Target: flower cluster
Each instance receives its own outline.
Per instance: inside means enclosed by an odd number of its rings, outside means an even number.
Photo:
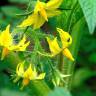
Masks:
[[[60,9],[59,11],[58,9],[61,4],[63,0],[50,0],[46,3],[42,2],[39,0],[37,0],[36,6],[35,7],[31,15],[30,15],[17,27],[25,27],[30,26],[32,25],[34,30],[35,29],[39,28],[47,21],[48,23],[48,18],[55,16],[61,13]],[[8,25],[5,30],[3,30],[0,34],[0,47],[2,48],[2,52],[1,59],[2,61],[5,57],[7,55],[11,52],[26,51],[26,49],[29,45],[30,43],[31,42],[26,40],[26,36],[24,34],[21,40],[17,43],[15,42],[14,38],[10,32],[10,25]],[[59,34],[62,44],[62,46],[61,48],[57,40],[57,37],[53,38],[55,39],[51,39],[48,37],[46,38],[49,45],[49,48],[51,52],[48,56],[52,57],[56,56],[56,55],[61,53],[68,58],[73,61],[74,61],[74,59],[71,53],[68,48],[71,44],[72,42],[72,38],[69,34],[68,32],[64,32],[62,29],[58,28],[57,29],[57,30]],[[16,68],[16,78],[14,80],[15,83],[19,81],[22,77],[22,88],[27,85],[28,85],[30,81],[35,80],[40,80],[44,79],[45,75],[45,71],[44,73],[39,73],[39,75],[35,67],[36,66],[32,66],[34,65],[29,63],[29,67],[26,69],[25,61],[24,61],[20,63],[19,63]],[[56,77],[57,82],[56,80],[56,83],[53,79],[52,81],[55,85],[59,85],[60,81],[61,76],[62,77],[66,77],[70,75],[64,75],[57,72],[59,71],[56,71],[56,74],[60,74]]]

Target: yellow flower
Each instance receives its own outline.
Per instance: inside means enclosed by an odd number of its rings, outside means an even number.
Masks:
[[[62,51],[65,56],[71,60],[74,61],[74,59],[71,53],[68,48],[72,43],[72,38],[68,32],[66,32],[59,28],[57,28],[57,30],[59,33],[61,39],[62,45],[62,46],[64,50]]]
[[[60,49],[59,45],[57,41],[57,38],[55,38],[52,40],[48,37],[47,36],[47,41],[49,45],[49,46],[52,56],[54,56],[61,52],[61,47]]]
[[[47,37],[47,41],[49,45],[50,50],[52,55],[50,55],[51,57],[56,55],[60,53],[61,52],[62,52],[64,56],[65,56],[69,59],[73,61],[74,61],[74,59],[71,53],[68,48],[71,44],[72,42],[72,38],[69,34],[69,33],[63,31],[62,29],[58,28],[57,29],[57,30],[59,33],[61,40],[62,44],[62,48],[61,49],[57,41],[57,40],[56,36],[52,41],[51,39]]]
[[[59,33],[61,40],[63,48],[69,47],[72,43],[72,38],[68,32],[66,32],[59,28],[57,28],[57,30]]]
[[[9,24],[3,32],[1,32],[0,37],[0,46],[3,47],[2,56],[1,55],[1,60],[3,60],[6,55],[11,51],[25,51],[27,46],[28,46],[30,42],[25,43],[26,39],[26,38],[25,34],[22,39],[18,44],[14,44],[14,41],[11,33],[10,32],[10,26]]]
[[[42,73],[38,75],[38,74],[35,67],[32,68],[31,63],[29,66],[25,71],[24,68],[24,63],[26,62],[22,62],[18,64],[16,70],[17,77],[19,77],[23,78],[22,85],[23,85],[22,88],[27,85],[29,84],[30,80],[39,80],[44,79],[45,75],[45,73]]]
[[[45,22],[46,21],[48,21],[48,18],[55,16],[61,13],[57,8],[59,7],[63,0],[51,0],[47,3],[42,2],[39,0],[37,0],[36,7],[35,5],[34,12],[25,19],[19,26],[20,27],[25,27],[33,25],[33,28],[36,29],[41,27]]]

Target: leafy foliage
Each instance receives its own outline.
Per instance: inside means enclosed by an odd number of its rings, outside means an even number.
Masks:
[[[5,29],[6,26],[10,23],[12,26],[10,32],[11,30],[13,37],[14,35],[14,41],[16,38],[16,42],[17,44],[19,40],[21,40],[23,34],[26,34],[29,42],[29,39],[31,43],[26,52],[13,52],[7,56],[6,55],[6,59],[2,61],[0,59],[0,96],[11,96],[9,95],[19,96],[23,95],[30,96],[30,95],[35,96],[71,96],[71,94],[72,93],[73,96],[95,96],[96,94],[95,89],[96,91],[95,85],[96,85],[95,81],[96,74],[95,69],[96,71],[95,63],[96,65],[96,43],[95,45],[96,39],[96,35],[95,31],[96,23],[96,7],[95,9],[96,4],[96,0],[78,0],[68,0],[64,0],[59,9],[63,12],[59,15],[51,18],[39,29],[33,30],[32,26],[28,27],[28,29],[26,28],[18,28],[17,25],[24,19],[28,16],[30,12],[32,12],[35,6],[37,0],[7,0],[10,2],[4,6],[0,7],[0,33],[2,32],[1,30]],[[62,28],[63,30],[68,31],[71,35],[73,39],[73,42],[71,46],[70,45],[70,50],[75,59],[75,63],[70,61],[65,57],[63,58],[62,54],[60,54],[53,58],[41,56],[37,51],[39,51],[43,53],[45,52],[49,52],[49,50],[47,42],[46,37],[48,37],[52,38],[57,37],[59,45],[61,46],[60,37],[57,31],[56,32],[56,27]],[[15,73],[16,67],[19,62],[23,61],[26,60],[26,66],[25,70],[27,68],[29,63],[32,63],[36,68],[39,74],[41,72],[46,72],[46,75],[45,80],[35,81],[31,81],[29,85],[24,88],[23,91],[20,91],[20,86],[22,83],[21,81],[15,84],[13,84],[13,80],[9,79],[12,78],[10,74],[14,75]],[[62,80],[61,81],[59,85],[63,87],[55,87],[52,81],[53,77],[54,78],[58,81],[58,75],[55,70],[57,70],[60,69],[58,72],[66,74],[70,74],[71,76]],[[72,92],[71,93],[67,90],[71,87]],[[42,1],[47,2],[47,0],[39,0]],[[94,35],[89,35],[88,31],[92,34]],[[1,51],[2,47],[0,50],[1,55]],[[62,79],[61,76],[59,79]],[[60,63],[63,62],[62,64]]]
[[[94,31],[96,27],[96,20],[95,22],[96,16],[96,0],[79,0],[79,2],[83,11],[85,17],[88,24],[90,34],[91,32],[91,35]]]

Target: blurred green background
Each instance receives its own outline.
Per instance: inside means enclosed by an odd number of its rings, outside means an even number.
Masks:
[[[94,33],[90,33],[88,29],[87,23],[84,17],[84,15],[80,6],[80,4],[78,4],[74,6],[77,6],[76,10],[75,10],[71,26],[70,30],[72,31],[72,28],[78,20],[83,18],[83,23],[80,23],[79,26],[81,26],[76,28],[78,29],[73,29],[76,31],[80,30],[78,28],[81,28],[81,32],[82,36],[80,36],[79,34],[80,38],[77,37],[77,44],[74,50],[78,50],[78,54],[74,57],[76,57],[76,62],[74,72],[74,76],[72,84],[72,91],[71,89],[72,96],[96,96],[96,33],[94,29]],[[4,1],[0,1],[0,31],[2,28],[2,30],[10,23],[13,27],[17,25],[23,19],[22,16],[16,16],[16,14],[21,14],[25,12],[29,0],[2,0]],[[34,96],[29,94],[31,92],[28,92],[29,90],[20,91],[18,86],[12,82],[12,81],[8,75],[11,73],[8,71],[10,68],[15,71],[13,66],[16,66],[9,63],[15,62],[11,56],[11,60],[7,59],[3,61],[0,61],[0,96]],[[49,30],[45,28],[47,27],[46,26],[54,31],[57,26],[64,29],[66,31],[67,31],[68,25],[66,22],[67,22],[70,11],[71,10],[64,11],[64,9],[62,13],[60,16],[56,17],[50,19],[47,25],[45,24],[44,30]],[[61,6],[61,8],[73,8],[74,4],[76,0],[64,0],[64,2]],[[32,0],[34,1],[30,4],[32,5],[30,9],[33,8],[36,0]],[[73,33],[78,36],[78,33],[78,32]],[[73,37],[73,42],[74,40],[74,35]],[[42,0],[45,1],[47,0]],[[7,67],[7,72],[6,70]],[[91,20],[90,22],[92,22]],[[79,43],[81,44],[78,44]],[[17,60],[17,57],[16,58]]]

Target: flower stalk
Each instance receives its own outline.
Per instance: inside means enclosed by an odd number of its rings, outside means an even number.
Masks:
[[[58,63],[58,68],[61,73],[63,71],[62,67],[63,68],[64,61],[63,56],[62,52],[61,54],[60,52]]]
[[[70,51],[71,51],[75,59],[75,61],[78,53],[78,51],[80,44],[81,37],[82,37],[84,32],[83,27],[84,29],[86,22],[85,24],[85,20],[83,17],[78,21],[77,22],[74,26],[71,33],[72,38],[74,38],[74,40],[71,47],[70,46]],[[71,74],[71,76],[65,79],[67,80],[65,80],[66,82],[65,88],[66,87],[70,90],[72,87],[72,82],[74,71],[75,66],[75,62],[71,62],[67,60],[65,60],[63,66],[64,69],[65,65],[67,70],[64,70],[63,73],[70,74]],[[81,26],[82,24],[82,28],[80,28]]]

